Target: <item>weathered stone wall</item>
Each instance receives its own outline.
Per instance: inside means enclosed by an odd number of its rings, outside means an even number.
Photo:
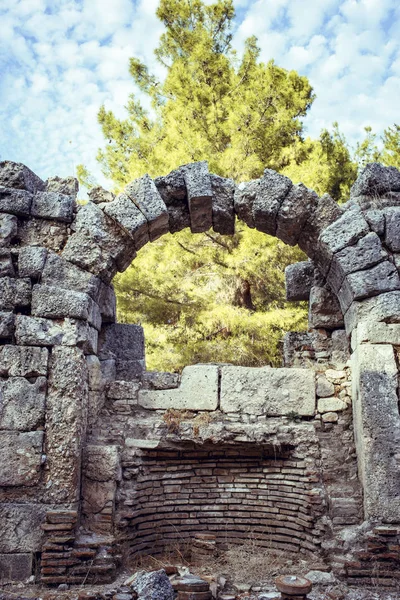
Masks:
[[[399,244],[400,215],[400,173],[395,169],[368,164],[353,187],[350,201],[340,208],[328,195],[320,198],[313,192],[268,169],[261,179],[236,186],[232,181],[209,174],[206,162],[188,165],[154,181],[147,176],[131,183],[119,197],[96,187],[87,202],[76,201],[77,183],[73,178],[41,180],[25,166],[4,161],[0,165],[0,442],[3,460],[0,465],[0,561],[8,577],[29,575],[46,542],[42,566],[43,580],[53,584],[71,576],[84,581],[85,560],[103,546],[111,549],[113,535],[121,535],[116,520],[121,508],[126,453],[160,451],[159,444],[208,443],[298,449],[305,442],[317,450],[313,459],[333,528],[358,519],[360,494],[357,486],[348,399],[348,341],[351,335],[352,392],[359,477],[363,485],[364,517],[376,523],[400,523],[398,441],[400,434],[397,355],[400,314]],[[310,300],[309,333],[288,335],[284,348],[287,369],[252,372],[228,366],[188,367],[179,379],[172,375],[151,375],[145,372],[142,328],[115,324],[115,296],[110,282],[117,271],[124,271],[142,246],[164,234],[190,227],[193,233],[209,230],[231,235],[236,216],[250,226],[303,249],[310,260],[287,270],[289,300]],[[313,404],[309,391],[314,386],[313,373],[324,371],[333,391]],[[339,489],[349,474],[352,478],[350,504]],[[343,459],[347,451],[347,462],[337,470],[328,457]],[[347,442],[335,452],[335,429]],[[346,373],[329,382],[329,366]],[[98,563],[98,574],[112,572],[114,567]],[[318,378],[317,389],[330,388]],[[85,531],[105,539],[87,537]]]

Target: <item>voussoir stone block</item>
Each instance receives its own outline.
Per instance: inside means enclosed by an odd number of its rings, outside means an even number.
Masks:
[[[320,198],[318,200],[315,210],[312,210],[302,230],[298,239],[298,246],[306,253],[309,258],[314,258],[317,253],[317,243],[320,235],[328,226],[336,221],[343,213],[342,209],[327,193]]]
[[[0,185],[6,187],[24,190],[35,193],[37,191],[45,190],[45,183],[36,174],[23,164],[10,161],[0,161]]]
[[[281,175],[270,169],[265,169],[263,176],[259,181],[259,186],[252,208],[254,224],[258,230],[271,235],[276,235],[278,213],[284,201],[293,187],[291,180],[285,176]],[[286,217],[286,210],[284,214]]]
[[[40,477],[40,471],[43,448],[44,432],[42,431],[21,432],[9,431],[0,431],[0,454],[2,459],[0,463],[0,486],[10,487],[14,486],[33,486],[38,484]],[[22,547],[16,549],[22,550]]]
[[[129,237],[133,240],[136,252],[149,241],[149,235],[148,226],[146,218],[139,208],[134,203],[126,193],[122,193],[112,202],[105,204],[103,208],[105,214],[112,218],[113,221],[120,226]]]
[[[0,280],[0,310],[11,310],[17,307],[25,307],[29,306],[31,299],[31,283],[29,279],[16,279],[8,277],[2,277]]]
[[[292,187],[280,207],[277,217],[277,223],[276,236],[284,242],[291,246],[295,246],[307,221],[310,217],[312,212],[316,209],[319,199],[317,194],[302,184],[299,184]]]
[[[351,197],[368,196],[374,196],[383,194],[392,191],[400,191],[400,173],[395,167],[386,167],[378,163],[368,163],[360,174],[351,189]]]
[[[385,242],[389,249],[394,252],[400,252],[400,207],[394,207],[392,208],[387,208],[382,211],[385,216]]]
[[[18,255],[18,271],[20,277],[27,277],[36,279],[41,278],[48,251],[47,248],[38,246],[28,246],[20,248]]]
[[[184,171],[181,167],[165,176],[156,178],[154,182],[158,191],[166,206],[169,214],[169,229],[171,233],[175,233],[185,228],[190,227],[190,215],[187,197],[187,191],[184,176]]]
[[[55,192],[48,191],[46,192],[38,192],[34,195],[31,207],[31,212],[32,216],[45,219],[51,219],[56,221],[60,221],[68,223],[72,221],[74,205],[75,205],[75,197]]]
[[[138,404],[144,408],[153,409],[201,410],[210,411],[218,409],[218,367],[211,365],[193,365],[184,368],[182,372],[181,383],[178,388],[163,390],[140,390],[139,395]]]
[[[132,182],[125,187],[125,192],[144,215],[148,223],[149,240],[152,241],[169,232],[169,216],[167,208],[153,180],[148,174]]]
[[[53,320],[44,318],[21,315],[17,315],[15,319],[15,333],[17,344],[25,346],[77,346],[82,349],[87,354],[93,354],[97,353],[98,334],[97,330],[90,326],[88,322],[74,319]]]
[[[18,230],[18,221],[16,215],[4,214],[0,213],[0,247],[9,247],[12,241],[16,238]]]
[[[46,389],[47,381],[45,377],[39,377],[32,383],[22,377],[10,377],[5,380],[0,380],[0,430],[32,431],[44,424]]]
[[[223,235],[233,235],[235,231],[235,216],[234,205],[235,185],[233,180],[210,174],[213,198],[212,207],[212,221],[214,231]]]
[[[234,209],[239,219],[246,223],[251,228],[255,228],[255,225],[253,213],[253,206],[260,187],[260,180],[256,179],[245,183],[241,183],[236,187],[234,195]]]
[[[316,406],[315,387],[315,375],[310,369],[284,368],[271,368],[267,367],[255,368],[231,366],[226,366],[221,368],[221,411],[229,413],[243,413],[253,415],[282,416],[293,413],[303,416],[314,416]]]
[[[189,210],[190,214],[191,230],[194,234],[206,231],[212,227],[212,189],[210,175],[208,169],[208,164],[205,160],[187,165],[183,169],[183,174],[186,186]]]
[[[101,328],[101,319],[100,310],[98,306],[89,295],[84,293],[52,286],[44,285],[35,285],[32,294],[32,316],[51,318],[70,318],[86,320],[98,330]]]
[[[330,270],[328,276],[329,286],[336,292],[338,292],[346,276],[352,273],[373,267],[387,258],[388,254],[383,248],[380,239],[376,233],[370,232],[359,240],[355,245],[349,246],[338,252],[333,256]]]
[[[29,216],[33,199],[33,195],[27,191],[18,189],[6,188],[0,185],[0,212],[8,213],[19,216],[27,217]]]
[[[308,300],[313,282],[314,270],[314,264],[310,261],[304,261],[290,265],[285,268],[285,279],[286,299],[289,301],[299,301]]]
[[[55,253],[49,251],[41,277],[41,283],[47,285],[80,292],[87,294],[95,300],[99,293],[100,288],[104,285],[100,279],[89,272],[66,260]]]
[[[48,352],[47,348],[25,346],[5,345],[0,348],[0,377],[38,377],[47,375],[48,357]]]

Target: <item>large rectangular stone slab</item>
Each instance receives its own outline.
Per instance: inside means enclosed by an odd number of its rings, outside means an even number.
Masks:
[[[345,314],[346,333],[350,335],[352,331],[357,324],[367,320],[380,322],[381,321],[388,323],[400,323],[400,291],[393,291],[360,301],[354,301],[348,310]]]
[[[74,196],[67,195],[51,191],[42,192],[38,191],[34,196],[31,207],[31,212],[32,216],[41,218],[70,223],[73,217],[73,210],[75,202]]]
[[[19,216],[28,217],[30,214],[30,210],[33,199],[33,195],[27,191],[16,189],[6,188],[0,185],[0,212],[8,213]]]
[[[314,416],[316,407],[315,382],[315,376],[313,370],[292,368],[271,368],[267,367],[255,368],[231,366],[221,368],[221,411],[228,413],[241,413],[253,415],[278,416],[283,416],[291,413],[295,413],[301,416]]]
[[[85,293],[89,295],[96,300],[97,296],[102,285],[104,285],[99,278],[64,259],[55,253],[49,251],[44,267],[41,278],[41,283],[69,290],[73,290]]]
[[[24,432],[0,431],[0,454],[1,458],[0,467],[0,486],[10,487],[21,486],[33,486],[38,484],[40,479],[40,473],[44,435],[43,431]]]
[[[24,582],[32,575],[33,565],[33,558],[32,553],[18,553],[14,554],[0,554],[0,583],[18,581]]]
[[[104,360],[116,358],[122,360],[139,360],[144,359],[145,352],[143,328],[139,325],[114,323],[102,327],[99,342],[99,356],[100,360]]]
[[[84,293],[53,286],[43,285],[35,285],[33,289],[32,298],[32,315],[39,317],[50,318],[70,318],[86,320],[98,330],[101,328],[101,320],[100,309],[90,296]]]
[[[17,344],[25,346],[77,346],[83,349],[85,353],[92,354],[97,352],[98,334],[97,330],[90,326],[88,322],[72,319],[65,319],[55,320],[22,315],[17,315],[15,321],[15,332]]]
[[[181,384],[178,388],[163,390],[140,390],[139,395],[138,404],[144,408],[151,409],[169,409],[203,411],[212,411],[218,409],[218,367],[211,365],[193,365],[184,368],[182,372]]]
[[[0,348],[0,377],[35,377],[47,375],[48,351],[46,348],[24,346],[6,345]]]
[[[338,296],[343,313],[345,313],[353,301],[378,295],[387,292],[398,290],[400,289],[400,280],[398,272],[395,266],[390,261],[385,261],[377,265],[366,270],[348,274],[345,278],[338,294]]]
[[[49,507],[39,504],[29,504],[5,503],[0,505],[0,552],[5,553],[15,553],[36,552],[40,552],[44,533],[41,526],[45,521],[47,511]]]
[[[38,377],[33,383],[22,377],[9,377],[8,379],[0,380],[0,430],[33,431],[44,424],[46,392],[47,381],[45,377]]]

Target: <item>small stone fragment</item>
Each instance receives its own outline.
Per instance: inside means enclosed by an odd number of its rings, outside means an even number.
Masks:
[[[338,414],[335,412],[329,412],[322,414],[321,418],[324,423],[334,423],[338,422]]]
[[[111,192],[106,190],[100,186],[95,186],[89,190],[88,195],[91,201],[96,204],[100,204],[104,203],[111,202],[116,198],[115,194]]]
[[[348,407],[345,401],[339,398],[333,397],[329,397],[325,398],[320,398],[318,401],[318,413],[328,413],[345,410]]]

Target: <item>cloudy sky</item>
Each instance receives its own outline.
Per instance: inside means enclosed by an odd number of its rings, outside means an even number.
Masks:
[[[73,174],[77,164],[84,163],[100,182],[106,185],[95,159],[98,148],[104,144],[97,120],[97,111],[102,103],[122,117],[128,95],[134,91],[128,72],[128,59],[132,56],[140,57],[157,73],[161,74],[152,56],[162,29],[154,14],[159,0],[0,0],[0,158],[24,162],[42,177]],[[400,0],[236,0],[237,16],[234,42],[239,51],[248,35],[258,36],[264,62],[272,58],[280,65],[308,76],[318,97],[305,121],[307,132],[312,136],[318,136],[320,130],[336,120],[352,144],[361,138],[365,125],[371,125],[378,133],[395,122],[399,123],[400,73]]]

